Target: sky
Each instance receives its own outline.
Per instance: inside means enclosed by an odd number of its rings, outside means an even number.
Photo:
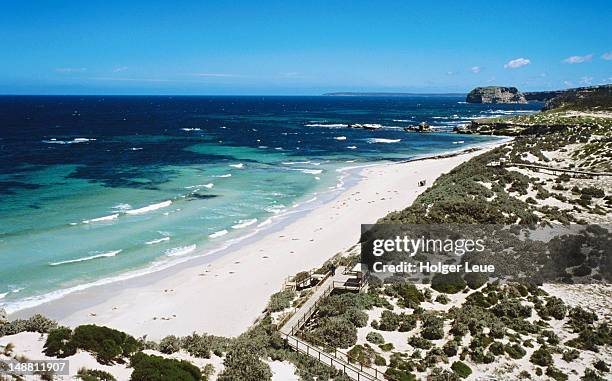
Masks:
[[[0,3],[0,94],[105,94],[312,95],[335,91],[369,91],[434,93],[465,92],[476,86],[496,85],[515,86],[524,91],[568,88],[612,82],[612,5],[610,1],[523,0],[503,1],[359,1],[294,1],[290,0],[226,1],[139,1],[8,1]]]

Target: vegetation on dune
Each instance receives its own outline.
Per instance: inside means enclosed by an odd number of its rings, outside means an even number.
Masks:
[[[123,362],[124,357],[128,357],[140,349],[140,344],[135,338],[122,332],[107,327],[92,325],[83,325],[78,327],[73,331],[68,328],[61,327],[51,331],[48,336],[44,347],[44,351],[47,356],[59,357],[61,358],[73,355],[79,349],[90,352],[94,355],[99,363],[104,364],[111,364],[115,362]]]
[[[130,380],[133,381],[202,381],[202,376],[200,369],[187,361],[171,359],[167,359],[160,356],[148,355],[140,352],[131,357],[130,361],[130,365],[133,369]]]
[[[100,370],[95,370],[82,368],[78,370],[76,377],[83,381],[116,381],[116,378],[111,374],[107,372]]]

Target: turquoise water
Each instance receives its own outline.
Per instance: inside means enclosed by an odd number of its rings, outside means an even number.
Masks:
[[[41,303],[77,289],[154,271],[196,256],[207,255],[246,236],[273,226],[295,211],[312,208],[341,191],[347,175],[341,168],[418,157],[490,143],[494,137],[460,136],[446,132],[423,134],[406,133],[400,128],[423,120],[446,129],[477,116],[533,110],[535,106],[506,106],[501,110],[481,105],[464,105],[459,98],[402,98],[390,99],[309,97],[273,98],[191,97],[0,97],[0,154],[0,197],[0,306],[11,312]],[[347,123],[377,123],[384,127],[375,131],[346,128]]]

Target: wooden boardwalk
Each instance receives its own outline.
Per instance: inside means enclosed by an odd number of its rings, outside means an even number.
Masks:
[[[608,172],[596,172],[580,170],[569,169],[561,168],[557,168],[548,166],[533,164],[520,163],[508,162],[503,165],[510,167],[512,166],[529,168],[539,170],[544,170],[553,172],[555,175],[557,172],[570,174],[574,174],[593,177],[606,176],[612,176],[612,173]]]
[[[357,291],[361,290],[361,284],[355,282],[355,276],[345,272],[346,268],[342,266],[337,268],[335,275],[324,278],[324,281],[318,286],[310,297],[279,329],[280,334],[286,341],[289,346],[298,352],[305,354],[316,359],[322,363],[340,370],[350,378],[357,381],[380,381],[387,380],[383,377],[383,373],[374,368],[351,362],[346,354],[337,350],[331,353],[315,345],[308,343],[295,335],[311,317],[315,313],[318,306],[323,299],[332,293],[334,289]]]

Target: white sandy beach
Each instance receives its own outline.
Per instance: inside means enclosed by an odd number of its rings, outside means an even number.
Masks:
[[[159,339],[167,335],[186,335],[195,331],[226,336],[236,336],[245,331],[262,313],[271,294],[279,291],[285,278],[298,272],[319,266],[334,255],[355,245],[360,235],[360,224],[373,223],[390,212],[410,205],[427,187],[418,187],[417,182],[426,178],[428,187],[437,177],[470,158],[482,154],[482,150],[444,158],[380,165],[361,169],[361,181],[343,192],[338,197],[278,230],[240,247],[207,265],[196,265],[175,270],[168,275],[149,282],[128,281],[108,292],[111,285],[96,287],[68,295],[60,299],[20,313],[42,313],[51,318],[59,318],[61,324],[72,326],[90,323],[109,326],[137,336],[145,335],[151,339]]]

